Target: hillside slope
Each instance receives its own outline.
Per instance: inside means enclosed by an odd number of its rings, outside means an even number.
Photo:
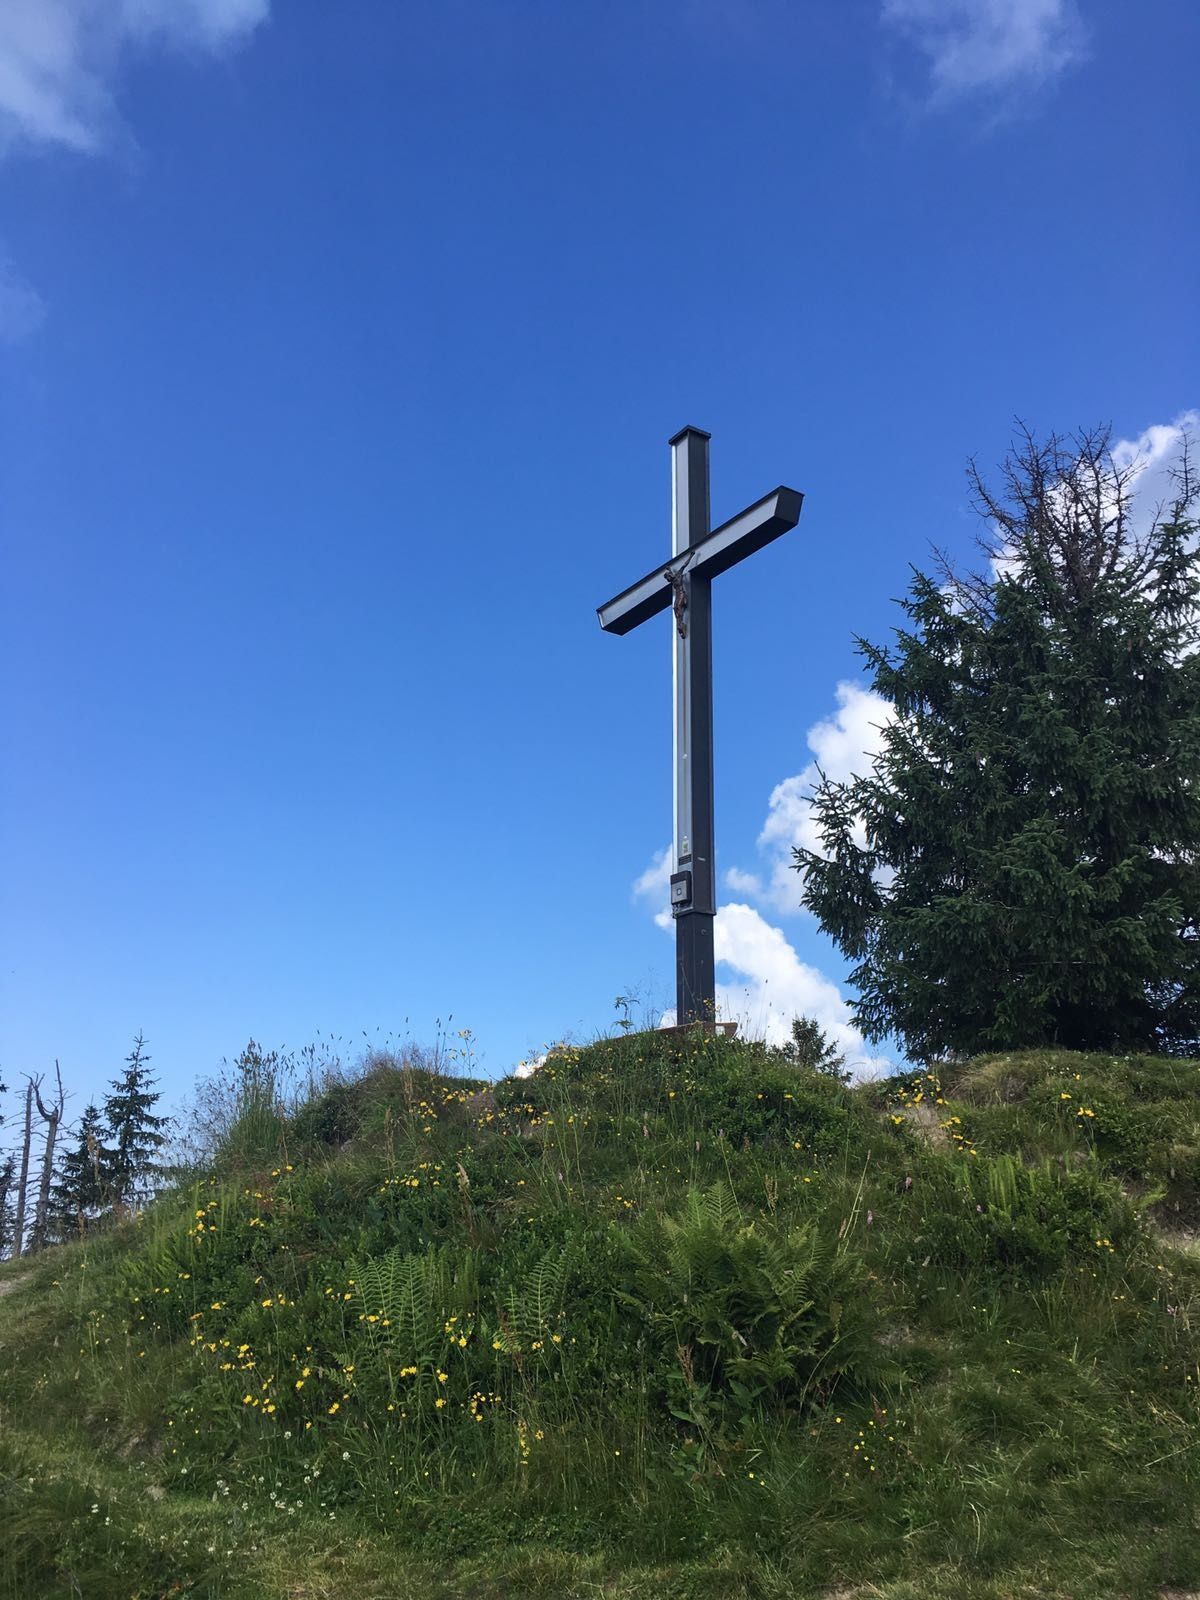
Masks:
[[[132,1222],[0,1270],[0,1594],[17,1597],[227,1596],[234,1600],[506,1595],[932,1597],[1149,1597],[1200,1589],[1200,1266],[1188,1244],[1200,1207],[1200,1066],[1187,1062],[1044,1054],[990,1058],[949,1074],[851,1090],[739,1041],[638,1035],[556,1053],[533,1078],[489,1086],[386,1065],[283,1118],[258,1093],[212,1168]]]

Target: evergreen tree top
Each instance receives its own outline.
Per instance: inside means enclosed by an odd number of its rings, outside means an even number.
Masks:
[[[163,1131],[170,1119],[152,1110],[162,1097],[149,1070],[150,1055],[145,1051],[145,1040],[140,1031],[135,1037],[132,1052],[125,1058],[126,1068],[111,1084],[112,1092],[106,1097],[103,1110],[110,1137],[108,1170],[113,1189],[119,1199],[126,1200],[156,1176],[160,1169],[155,1157],[167,1140]]]

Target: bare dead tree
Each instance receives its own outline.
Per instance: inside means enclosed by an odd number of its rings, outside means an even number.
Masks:
[[[102,1171],[102,1152],[100,1144],[94,1132],[89,1129],[86,1135],[86,1145],[88,1158],[93,1174],[96,1192],[103,1202],[105,1187]],[[80,1214],[79,1224],[81,1235],[83,1230],[83,1218]]]
[[[32,1134],[32,1116],[35,1088],[34,1079],[29,1079],[25,1097],[24,1130],[19,1173],[11,1255],[14,1259],[24,1253],[24,1242],[27,1192]]]
[[[40,1078],[33,1087],[38,1113],[46,1124],[45,1142],[38,1199],[30,1245],[30,1254],[45,1247],[55,1144],[64,1109],[65,1099],[58,1060],[55,1063],[57,1094],[48,1109],[40,1094]]]
[[[1160,505],[1144,523],[1133,515],[1133,491],[1143,466],[1136,458],[1119,463],[1113,454],[1110,426],[1081,429],[1069,437],[1052,433],[1041,442],[1018,420],[1016,439],[1002,466],[1000,488],[991,487],[974,459],[968,466],[968,481],[973,503],[987,530],[975,540],[992,567],[985,573],[959,574],[944,551],[934,549],[940,574],[965,609],[973,615],[990,619],[997,571],[1007,559],[1026,566],[1035,560],[1053,575],[1057,596],[1067,610],[1087,601],[1099,585],[1118,581],[1126,592],[1144,592],[1154,587],[1163,551],[1163,528],[1185,518],[1198,497],[1189,439],[1184,438],[1173,475],[1175,494],[1170,505]]]
[[[15,1168],[14,1158],[9,1154],[0,1164],[0,1256],[6,1249],[11,1251],[12,1241],[8,1231],[9,1216],[9,1196],[12,1186]]]

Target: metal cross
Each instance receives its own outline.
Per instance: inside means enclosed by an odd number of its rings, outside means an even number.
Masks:
[[[715,966],[713,944],[716,891],[714,835],[711,646],[711,579],[797,525],[804,496],[782,486],[715,530],[709,531],[709,433],[689,426],[671,439],[673,471],[673,557],[598,609],[599,624],[607,632],[623,635],[669,606],[673,611],[674,755],[674,831],[670,891],[676,931],[677,1024],[715,1021]]]

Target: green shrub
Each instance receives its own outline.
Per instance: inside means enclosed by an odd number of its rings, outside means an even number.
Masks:
[[[334,1146],[346,1143],[361,1130],[360,1098],[355,1091],[355,1086],[349,1083],[336,1083],[299,1108],[292,1118],[291,1131],[298,1144]]]

